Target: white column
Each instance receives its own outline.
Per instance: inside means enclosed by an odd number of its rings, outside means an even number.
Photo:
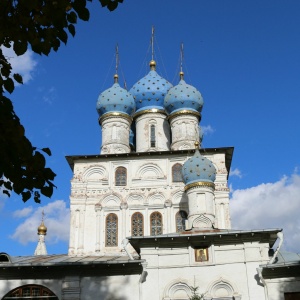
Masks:
[[[150,235],[149,217],[148,212],[148,207],[147,205],[145,209],[144,222],[144,235]]]
[[[76,223],[76,217],[75,212],[72,208],[70,211],[70,228],[69,251],[68,250],[69,255],[70,255],[74,254],[75,248],[75,239],[76,229],[75,231]]]
[[[80,210],[78,209],[76,209],[75,214],[75,235],[74,233],[75,239],[75,254],[78,254],[79,242],[80,223]]]
[[[82,254],[84,250],[84,238],[85,220],[85,210],[83,207],[80,211],[80,216],[79,221],[80,219],[79,228],[79,246],[78,248],[79,254]]]
[[[126,202],[122,202],[121,205],[122,222],[122,231],[121,242],[124,238],[125,240],[126,234],[126,211],[128,207],[128,204]]]
[[[166,200],[164,205],[165,207],[166,214],[165,215],[166,223],[167,223],[165,228],[167,232],[163,232],[166,233],[170,233],[171,231],[171,208],[172,204],[171,200]]]
[[[96,241],[95,250],[96,252],[100,252],[100,240],[101,224],[101,219],[100,221],[102,207],[101,204],[97,204],[95,207],[96,215]]]
[[[106,234],[105,230],[106,228],[104,214],[103,208],[100,212],[100,224],[99,228],[100,234],[100,250],[104,248],[105,246],[105,240]]]

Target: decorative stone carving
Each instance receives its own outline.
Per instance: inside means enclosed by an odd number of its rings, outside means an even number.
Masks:
[[[164,204],[165,207],[171,207],[172,205],[172,201],[168,199],[167,199]]]
[[[188,280],[182,279],[177,279],[168,284],[166,288],[165,288],[163,300],[180,299],[189,299],[192,293],[190,287],[192,284],[187,281]]]
[[[237,292],[237,290],[233,285],[232,283],[225,279],[221,277],[219,279],[210,284],[209,289],[208,287],[208,292],[205,296],[205,299],[217,299],[230,299],[231,296],[233,298],[231,299],[236,299],[240,300],[241,299],[241,295]]]
[[[146,163],[139,168],[136,174],[136,178],[141,179],[150,179],[161,178],[165,178],[165,177],[162,170],[157,164],[153,163]]]
[[[151,193],[148,198],[149,204],[150,205],[156,205],[158,204],[163,205],[165,201],[165,198],[163,194],[154,192],[155,193]]]
[[[123,209],[127,209],[128,207],[128,206],[127,202],[121,202],[120,208]]]

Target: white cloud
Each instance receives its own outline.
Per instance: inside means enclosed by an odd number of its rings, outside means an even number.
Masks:
[[[28,207],[27,207],[23,209],[20,210],[16,210],[13,214],[14,217],[19,218],[27,217],[32,211],[34,209],[30,206]]]
[[[230,172],[229,176],[236,176],[240,178],[242,178],[242,174],[240,170],[238,168],[234,168],[236,169],[230,170]]]
[[[257,186],[241,190],[237,190],[233,191],[230,204],[232,223],[232,228],[237,229],[253,229],[276,228],[283,228],[285,238],[284,241],[284,248],[289,251],[300,252],[300,220],[299,216],[300,208],[300,175],[294,174],[289,177],[285,176],[280,180],[274,183],[264,183]]]
[[[215,132],[215,131],[214,127],[213,129],[211,125],[206,125],[208,126],[201,126],[202,131],[204,135],[206,135],[211,134]]]
[[[70,224],[69,220],[70,216],[69,212],[69,208],[66,207],[66,203],[62,200],[57,200],[50,203],[45,206],[41,206],[26,218],[16,229],[11,238],[25,245],[29,242],[38,242],[37,233],[37,227],[41,224],[42,212],[43,210],[45,214],[45,218],[44,223],[48,229],[46,237],[46,243],[56,243],[60,241],[69,241],[69,230]],[[19,217],[22,213],[23,209],[15,216]]]
[[[13,50],[11,46],[11,48],[2,47],[3,54],[7,57],[8,60],[12,67],[12,72],[15,73],[19,73],[23,78],[23,83],[26,83],[32,79],[32,75],[34,70],[37,65],[37,61],[33,58],[34,53],[30,50],[27,50],[24,55],[18,56],[16,55]]]

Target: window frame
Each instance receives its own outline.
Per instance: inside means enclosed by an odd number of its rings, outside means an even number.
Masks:
[[[156,146],[156,128],[155,124],[150,124],[150,148],[155,148]]]
[[[155,211],[151,213],[150,218],[150,234],[151,236],[155,236],[163,234],[163,217],[161,213],[157,211]],[[155,214],[160,217],[160,221],[161,223],[159,227],[156,223],[154,227],[153,227],[152,223],[152,219]],[[160,228],[160,232],[158,235],[157,232],[157,228]],[[152,234],[153,228],[155,229],[155,234]]]
[[[176,232],[179,233],[185,230],[185,220],[189,219],[188,218],[188,213],[184,210],[179,210],[175,215],[175,220]],[[176,221],[180,218],[177,216],[180,216],[182,223],[182,230],[179,230],[178,222]],[[182,217],[182,215],[184,212],[186,216],[185,219]]]
[[[183,182],[182,173],[182,169],[183,165],[179,163],[175,163],[172,167],[172,182],[175,183],[179,182]],[[175,177],[179,176],[180,173],[180,180],[176,179]],[[179,168],[180,165],[180,170]]]
[[[135,212],[131,217],[131,235],[134,236],[144,236],[144,218],[143,214],[139,212]],[[134,233],[134,226],[137,224],[133,224],[134,220],[134,219],[136,216],[141,217],[142,222],[141,227],[141,235],[136,235],[132,234]],[[139,230],[140,229],[136,230],[139,231]]]
[[[115,169],[115,186],[127,186],[127,168],[123,166],[120,166]],[[118,175],[122,176],[122,175],[126,178],[124,179],[125,178],[118,179],[117,177]],[[118,172],[121,172],[124,171],[124,174]]]
[[[117,214],[113,213],[110,213],[106,216],[105,221],[105,247],[118,247],[118,218]],[[110,239],[110,243],[108,243],[108,235],[109,237],[108,230],[112,231],[110,233],[111,236],[113,230],[110,224],[110,228],[108,228],[108,226],[109,216],[110,218],[115,217],[115,224],[116,222],[115,229],[115,239],[116,243],[114,244],[111,243],[112,237]]]

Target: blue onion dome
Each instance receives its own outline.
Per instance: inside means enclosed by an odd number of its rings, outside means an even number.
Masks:
[[[183,78],[184,73],[180,71],[180,80],[179,84],[171,88],[167,94],[164,101],[164,107],[168,114],[172,114],[179,111],[186,110],[193,112],[199,115],[201,113],[204,102],[201,93],[194,87],[186,83]]]
[[[111,112],[118,112],[123,113],[128,115],[132,115],[135,110],[135,103],[132,95],[126,90],[119,85],[118,80],[118,76],[117,73],[114,77],[114,84],[108,89],[103,92],[99,95],[98,100],[96,106],[97,111],[100,117],[105,114]]]
[[[153,109],[153,108],[157,109],[164,110],[164,99],[167,93],[172,86],[172,84],[165,79],[160,76],[156,71],[156,63],[153,59],[150,62],[150,72],[144,77],[134,84],[130,91],[134,98],[136,105],[136,113],[148,109]]]
[[[198,148],[198,143],[194,154],[194,155],[190,158],[183,164],[182,173],[184,183],[187,185],[194,183],[201,182],[207,182],[212,183],[215,181],[216,175],[216,170],[212,162],[208,159],[201,155]]]

